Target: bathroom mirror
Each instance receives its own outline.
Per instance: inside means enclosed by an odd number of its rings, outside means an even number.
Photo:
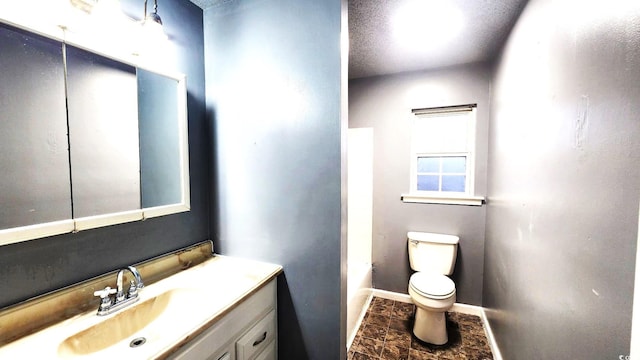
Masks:
[[[0,118],[0,230],[67,220],[72,218],[70,179],[67,146],[67,126],[65,102],[64,68],[61,44],[45,38],[32,36],[24,32],[13,30],[0,24]],[[71,230],[73,225],[68,221],[64,228]]]
[[[0,169],[0,245],[52,235],[132,221],[189,210],[186,86],[184,76],[126,59],[94,52],[86,43],[76,44],[62,36],[31,32],[28,28],[10,25],[0,22]]]
[[[74,219],[141,209],[140,191],[140,158],[138,154],[139,144],[136,68],[132,66],[71,46],[65,46],[66,64],[67,108],[72,196]]]

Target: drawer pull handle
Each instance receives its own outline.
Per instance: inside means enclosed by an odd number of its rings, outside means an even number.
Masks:
[[[265,341],[265,340],[267,336],[267,332],[265,331],[262,335],[262,337],[254,342],[253,345],[254,347],[260,344],[264,341]]]

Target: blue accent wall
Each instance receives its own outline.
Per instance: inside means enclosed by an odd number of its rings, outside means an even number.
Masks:
[[[212,190],[212,235],[217,252],[282,264],[285,269],[278,286],[279,359],[339,359],[345,357],[345,339],[341,316],[341,95],[341,1],[291,0],[265,1],[225,1],[204,10],[205,54],[208,117],[212,123]]]

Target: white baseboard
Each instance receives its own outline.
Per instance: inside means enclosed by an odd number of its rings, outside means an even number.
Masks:
[[[481,316],[488,342],[492,352],[494,360],[503,360],[501,353],[494,336],[492,331],[491,326],[486,315],[486,309],[482,308],[482,314]]]
[[[482,307],[478,306],[461,303],[454,303],[450,311],[481,317],[482,317],[483,309]]]
[[[460,303],[456,303],[452,306],[451,311],[472,315],[480,317],[486,334],[489,345],[494,357],[494,360],[503,360],[503,359],[492,332],[491,327],[486,316],[484,308],[479,306],[471,305]],[[372,297],[374,296],[391,300],[408,303],[412,303],[411,297],[407,294],[398,293],[379,289],[371,289]]]
[[[378,297],[391,300],[403,302],[408,303],[413,303],[409,295],[400,293],[383,290],[377,289],[371,289],[372,293],[372,295]]]
[[[376,289],[371,289],[373,296],[379,297],[391,300],[403,302],[408,303],[413,303],[410,296],[407,294],[398,293],[384,290]],[[456,303],[452,306],[451,311],[478,316],[481,317],[482,315],[482,307],[460,303]]]

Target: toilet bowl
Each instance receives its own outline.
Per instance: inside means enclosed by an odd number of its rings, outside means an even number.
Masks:
[[[409,294],[416,307],[415,319],[413,331],[414,335],[422,341],[436,345],[442,345],[448,343],[445,312],[451,308],[455,302],[456,298],[456,294],[455,285],[453,281],[444,275],[421,272],[417,272],[412,275],[409,282]]]
[[[451,308],[456,300],[456,294],[455,283],[447,276],[452,274],[455,266],[459,237],[452,235],[416,232],[407,233],[408,241],[408,250],[411,269],[418,271],[410,277],[408,292],[416,308],[413,332],[416,337],[422,341],[436,345],[442,345],[448,343],[445,312]]]

